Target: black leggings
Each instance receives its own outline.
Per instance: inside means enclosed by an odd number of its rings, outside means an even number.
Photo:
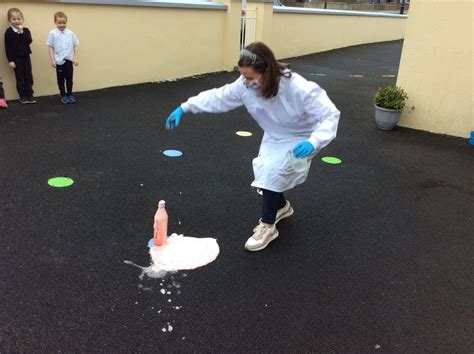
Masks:
[[[263,195],[263,201],[262,214],[261,221],[268,224],[274,224],[275,222],[277,211],[285,206],[286,202],[284,195],[280,192],[276,192],[264,189],[262,189]]]

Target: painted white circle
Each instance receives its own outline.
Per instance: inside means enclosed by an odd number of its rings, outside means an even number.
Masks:
[[[249,137],[252,136],[252,133],[247,131],[238,131],[235,133],[239,136],[245,137]]]

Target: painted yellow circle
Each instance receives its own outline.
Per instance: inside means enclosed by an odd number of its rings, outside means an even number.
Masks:
[[[243,131],[238,131],[235,133],[239,136],[245,137],[249,137],[253,135],[252,134],[251,132]]]

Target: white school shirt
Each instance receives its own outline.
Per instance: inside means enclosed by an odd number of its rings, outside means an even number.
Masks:
[[[245,79],[242,75],[235,81],[222,87],[205,91],[189,99],[181,105],[183,111],[195,113],[204,112],[226,112],[244,105],[249,113],[264,131],[264,135],[260,147],[258,156],[253,159],[253,167],[255,178],[251,186],[278,192],[284,192],[305,181],[311,164],[302,172],[295,172],[291,166],[289,150],[293,149],[296,144],[302,141],[307,140],[311,142],[316,150],[312,157],[321,149],[328,145],[336,136],[340,113],[322,88],[314,82],[308,81],[298,74],[291,72],[291,78],[281,77],[278,94],[273,98],[265,99],[259,95],[258,89],[247,87],[245,83]]]
[[[48,46],[54,48],[54,57],[57,65],[63,65],[66,60],[74,61],[74,47],[80,44],[75,34],[70,30],[66,28],[63,32],[56,28],[49,32],[47,43]]]

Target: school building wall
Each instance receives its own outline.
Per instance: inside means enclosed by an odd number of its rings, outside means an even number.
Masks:
[[[75,68],[74,91],[80,91],[138,83],[158,81],[223,70],[223,57],[224,37],[222,32],[226,19],[225,7],[214,9],[172,8],[59,3],[21,2],[6,2],[1,5],[1,22],[3,29],[8,27],[6,14],[9,7],[19,7],[25,16],[25,26],[31,30],[33,38],[31,59],[35,84],[34,89],[37,96],[54,94],[58,93],[55,70],[51,66],[48,50],[46,43],[49,31],[55,28],[52,15],[57,11],[63,11],[69,16],[68,27],[75,32],[80,42],[79,49],[79,66]],[[11,99],[17,97],[13,70],[9,69],[4,50],[4,43],[2,39],[1,44],[0,66],[7,97]],[[237,32],[235,40],[239,41]]]
[[[239,57],[241,0],[221,0],[217,2],[175,3],[117,0],[21,0],[13,1],[5,0],[0,3],[0,24],[6,29],[9,25],[6,18],[7,10],[11,7],[19,7],[25,15],[25,26],[31,29],[33,35],[32,56],[35,96],[58,94],[55,71],[51,66],[46,42],[49,31],[54,28],[53,15],[55,11],[64,11],[69,17],[68,27],[75,32],[79,39],[79,66],[75,68],[74,91],[82,91],[123,85],[166,80],[224,70],[233,70]],[[406,16],[373,14],[342,11],[274,7],[271,0],[257,0],[246,5],[257,9],[257,24],[256,39],[268,43],[279,59],[358,44],[392,40],[403,38]],[[8,100],[17,98],[13,69],[9,68],[4,52],[4,43],[0,40],[0,71]]]
[[[312,9],[300,9],[290,12],[283,7],[277,9],[273,17],[272,34],[273,49],[283,58],[297,56],[360,44],[402,39],[404,35],[406,20],[406,16],[394,15],[368,15],[355,12],[348,16],[346,11],[328,11]]]
[[[473,34],[474,0],[457,0],[443,1],[417,0],[411,2],[411,7],[401,59],[397,84],[405,88],[409,96],[409,106],[415,106],[415,110],[409,114],[406,110],[402,115],[400,125],[423,130],[467,138],[470,131],[474,129],[474,79]]]

